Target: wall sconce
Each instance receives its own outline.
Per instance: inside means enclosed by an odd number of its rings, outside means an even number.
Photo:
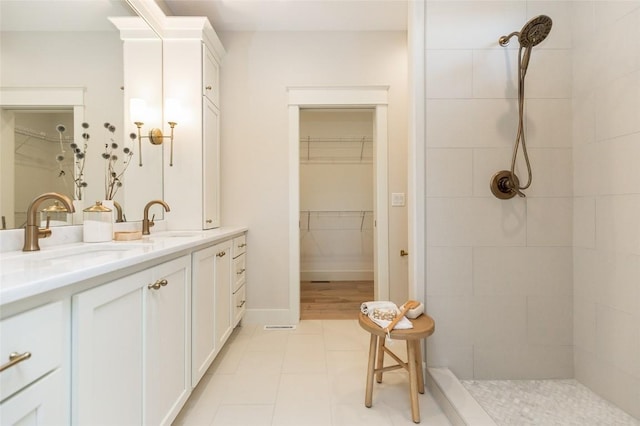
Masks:
[[[130,117],[138,129],[139,155],[139,166],[142,166],[142,160],[141,139],[145,138],[149,139],[150,143],[154,145],[161,145],[164,138],[169,138],[171,142],[170,155],[170,166],[173,166],[173,151],[174,129],[178,122],[174,121],[168,121],[171,131],[170,136],[164,136],[162,130],[158,128],[154,128],[150,129],[147,136],[141,136],[141,129],[144,124],[147,112],[146,103],[143,99],[133,97],[130,101]],[[173,99],[167,99],[165,106],[165,114],[167,117],[174,118],[179,110],[179,106],[177,100]]]

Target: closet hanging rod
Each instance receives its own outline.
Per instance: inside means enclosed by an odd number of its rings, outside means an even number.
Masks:
[[[328,215],[341,215],[346,216],[350,214],[353,215],[353,214],[357,215],[373,213],[373,210],[301,210],[301,213],[311,213],[316,214],[318,213]]]

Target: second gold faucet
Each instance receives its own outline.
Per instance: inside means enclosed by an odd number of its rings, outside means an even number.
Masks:
[[[169,205],[165,202],[161,200],[152,200],[145,205],[142,223],[142,235],[150,235],[150,228],[154,225],[153,216],[150,220],[148,216],[150,207],[155,204],[159,204],[163,206],[166,212],[170,211]]]

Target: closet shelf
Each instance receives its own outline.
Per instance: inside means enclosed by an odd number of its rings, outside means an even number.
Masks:
[[[59,136],[50,136],[46,133],[37,131],[30,129],[16,126],[14,129],[16,135],[17,134],[49,142],[59,142],[60,140]],[[63,143],[68,143],[73,142],[71,138],[66,135],[63,139]]]
[[[300,213],[300,228],[308,231],[317,230],[333,231],[338,230],[359,230],[361,231],[373,229],[373,210],[302,210]]]
[[[372,137],[365,136],[357,137],[323,138],[307,136],[300,138],[300,160],[307,163],[320,162],[330,162],[334,163],[347,162],[371,162],[373,158],[373,142]]]

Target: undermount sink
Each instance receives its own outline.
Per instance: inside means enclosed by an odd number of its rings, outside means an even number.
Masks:
[[[62,248],[51,248],[33,252],[14,252],[9,254],[5,253],[2,256],[3,269],[11,263],[28,263],[32,265],[41,262],[50,262],[54,261],[61,262],[73,262],[94,259],[107,255],[110,256],[123,254],[123,252],[145,247],[145,244],[129,244],[107,243],[106,244],[88,245],[80,245],[72,247]]]
[[[165,231],[160,233],[148,235],[147,237],[152,238],[189,238],[196,237],[202,235],[198,232],[178,231]]]

